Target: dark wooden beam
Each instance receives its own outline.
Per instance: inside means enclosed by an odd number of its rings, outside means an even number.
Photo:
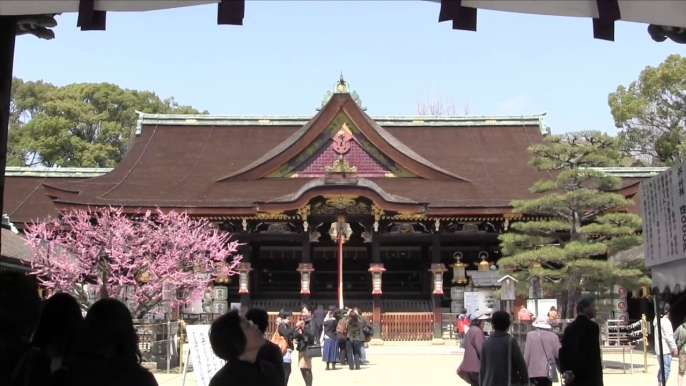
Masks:
[[[609,41],[614,41],[615,21],[620,20],[621,16],[618,0],[596,0],[596,5],[597,3],[599,17],[593,19],[593,28],[594,38]]]
[[[82,31],[97,30],[104,31],[106,28],[106,12],[95,10],[95,0],[79,0],[79,9],[77,23],[77,27],[80,27]]]
[[[13,72],[13,63],[16,37],[17,21],[16,17],[6,16],[0,16],[0,133],[0,165],[3,175],[0,181],[0,214],[4,214],[5,169],[6,169],[7,146],[10,112],[11,91]]]
[[[221,0],[218,5],[217,22],[220,25],[243,25],[243,21],[245,14],[245,0]]]

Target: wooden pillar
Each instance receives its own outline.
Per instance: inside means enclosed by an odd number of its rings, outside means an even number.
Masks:
[[[253,248],[260,248],[257,246],[253,247],[251,244],[247,243],[239,247],[239,252],[243,257],[242,262],[247,263],[252,263]],[[239,293],[240,297],[241,310],[243,314],[250,306],[250,292],[246,293]],[[256,273],[255,273],[251,272],[248,272],[249,280],[249,291],[253,291],[255,287],[254,281]],[[237,279],[240,280],[240,277]],[[240,289],[240,283],[239,286]]]
[[[0,133],[0,165],[3,175],[0,181],[0,214],[4,214],[4,207],[5,175],[7,148],[8,133],[10,109],[10,98],[13,70],[13,64],[17,23],[15,17],[7,16],[0,16]]]
[[[432,290],[433,315],[434,327],[434,343],[443,342],[442,329],[441,295],[433,294]],[[431,260],[432,264],[441,264],[441,250],[440,233],[436,230],[432,235],[432,253]],[[433,283],[434,277],[432,275],[431,279]],[[433,284],[431,282],[432,287],[433,289]]]
[[[376,294],[372,293],[372,304],[373,338],[370,343],[379,345],[383,344],[381,323],[381,294]],[[371,257],[371,264],[381,264],[380,253],[380,235],[377,231],[372,234]]]
[[[309,233],[305,232],[302,236],[302,257],[301,264],[307,264],[311,269],[311,245]],[[310,292],[304,293],[303,294],[301,290],[301,304],[306,304],[310,305],[311,297]],[[310,272],[310,283],[312,282],[313,277],[314,277],[312,272]],[[312,287],[311,283],[310,285],[310,289]]]

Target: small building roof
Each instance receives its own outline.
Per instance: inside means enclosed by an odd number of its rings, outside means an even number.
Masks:
[[[26,244],[26,240],[21,236],[8,229],[2,228],[1,231],[1,237],[2,241],[1,252],[2,256],[24,261],[30,261],[33,255],[32,251]]]
[[[499,281],[501,277],[501,273],[495,270],[484,271],[472,270],[466,271],[466,275],[470,277],[475,288],[476,287],[500,287]]]

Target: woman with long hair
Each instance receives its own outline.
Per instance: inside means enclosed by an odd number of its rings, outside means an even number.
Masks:
[[[353,309],[349,312],[346,330],[346,350],[348,359],[349,370],[359,370],[361,361],[361,351],[360,347],[364,344],[365,338],[363,332],[363,325],[358,314]]]
[[[93,385],[106,386],[158,386],[154,376],[147,370],[141,366],[142,358],[138,345],[139,339],[134,327],[130,311],[123,303],[115,299],[101,299],[91,306],[83,322],[83,327],[78,335],[75,352],[75,356],[64,361],[64,368],[57,371],[55,376],[58,385],[75,386],[89,386]]]
[[[47,299],[44,303],[32,341],[32,346],[41,350],[49,356],[51,360],[51,370],[53,372],[62,366],[63,358],[67,356],[68,352],[72,347],[77,333],[83,322],[83,317],[80,305],[72,295],[65,293],[58,293]]]
[[[313,382],[312,363],[312,358],[307,355],[307,348],[316,345],[318,337],[316,321],[312,318],[312,308],[308,305],[303,305],[301,312],[302,319],[296,323],[297,331],[296,335],[298,356],[298,365],[304,380],[306,386],[312,386]]]

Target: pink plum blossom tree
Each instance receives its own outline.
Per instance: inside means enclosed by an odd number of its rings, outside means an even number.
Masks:
[[[155,211],[136,216],[127,216],[119,208],[106,208],[95,211],[77,210],[64,213],[60,218],[32,224],[27,231],[27,242],[33,252],[32,266],[35,274],[42,285],[54,292],[67,292],[75,296],[85,310],[95,299],[111,297],[120,299],[128,305],[135,319],[141,318],[160,305],[176,306],[186,304],[201,297],[216,276],[234,275],[241,258],[237,253],[238,242],[230,240],[229,233],[220,230],[207,220],[190,218],[186,213]]]

